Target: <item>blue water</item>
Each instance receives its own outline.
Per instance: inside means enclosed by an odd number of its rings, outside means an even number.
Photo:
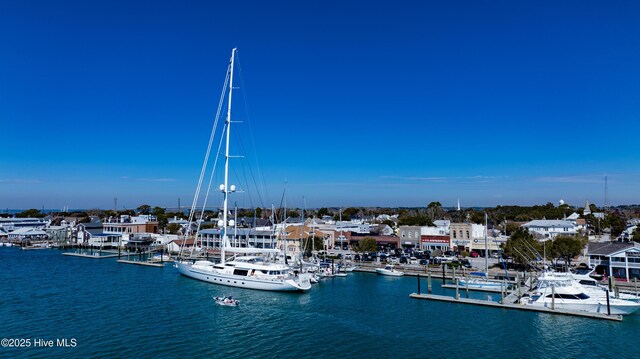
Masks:
[[[63,256],[59,250],[21,251],[14,248],[0,248],[0,337],[32,339],[30,348],[0,348],[1,358],[100,357],[132,357],[285,358],[545,358],[626,358],[637,357],[639,352],[640,316],[626,317],[623,323],[410,299],[409,294],[417,290],[417,279],[413,277],[392,278],[360,273],[324,281],[307,293],[299,294],[254,291],[217,286],[182,277],[168,264],[163,269],[120,264],[113,259],[96,260]],[[35,338],[50,340],[75,339],[76,347],[33,347]],[[215,305],[212,296],[232,295],[242,302],[238,308]],[[441,289],[437,280],[434,294],[454,295],[454,291]],[[476,298],[487,294],[474,293]]]

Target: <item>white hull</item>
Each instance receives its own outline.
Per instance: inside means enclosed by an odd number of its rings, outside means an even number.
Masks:
[[[529,296],[521,299],[522,304],[540,307],[551,308],[569,311],[581,311],[593,313],[600,313],[616,315],[628,315],[633,313],[640,309],[640,303],[624,300],[616,299],[610,296],[608,301],[606,295],[590,293],[568,273],[564,273],[544,272],[538,279],[538,284],[535,290],[529,293]],[[607,309],[607,303],[609,303],[609,312]]]
[[[376,273],[382,275],[399,277],[404,275],[404,272],[392,270],[390,270],[383,268],[377,268],[376,271]]]
[[[206,268],[194,268],[193,264],[189,263],[179,262],[176,265],[180,274],[195,279],[209,283],[233,287],[261,290],[270,291],[304,291],[312,288],[307,274],[300,274],[298,283],[292,279],[278,280],[268,280],[255,278],[248,276],[243,276],[226,273],[222,273],[218,270],[212,267]]]
[[[492,282],[487,280],[481,279],[471,279],[467,280],[463,278],[458,280],[458,287],[466,287],[476,289],[488,289],[486,288],[495,289],[501,289],[504,285],[498,282]]]
[[[600,301],[594,301],[583,303],[568,301],[563,301],[557,298],[552,306],[551,300],[539,301],[527,304],[536,307],[542,307],[551,309],[552,307],[556,309],[568,311],[582,311],[592,313],[608,314],[606,299],[604,302]],[[635,312],[638,308],[638,306],[634,306],[617,303],[611,303],[614,299],[610,299],[610,315],[629,315]]]

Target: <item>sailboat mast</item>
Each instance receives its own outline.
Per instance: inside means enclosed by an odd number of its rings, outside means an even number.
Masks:
[[[487,234],[488,230],[487,221],[488,223],[487,217],[487,213],[485,212],[485,257],[485,276],[488,276],[488,241]]]
[[[225,247],[227,246],[228,238],[227,234],[228,216],[227,212],[228,210],[228,200],[229,188],[228,184],[229,168],[229,157],[231,118],[231,111],[233,87],[233,78],[235,54],[238,48],[233,48],[229,68],[230,73],[229,76],[229,87],[228,104],[226,122],[226,132],[225,155],[224,189],[223,190],[224,195],[223,210],[223,228],[222,226],[223,233],[221,251],[221,260],[223,264],[225,261]]]

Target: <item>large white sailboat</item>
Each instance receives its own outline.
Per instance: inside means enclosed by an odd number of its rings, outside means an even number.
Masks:
[[[221,229],[220,263],[215,263],[209,260],[185,260],[177,262],[176,266],[180,274],[195,279],[210,283],[227,286],[272,291],[305,291],[311,288],[309,274],[292,269],[288,265],[277,262],[277,255],[280,251],[274,248],[256,248],[231,246],[227,233],[229,226],[233,226],[228,219],[228,197],[230,193],[235,192],[235,186],[229,186],[229,144],[231,124],[231,111],[233,84],[233,76],[235,57],[237,49],[233,48],[227,74],[228,84],[228,99],[227,114],[225,122],[225,149],[224,184],[220,185],[220,189],[224,196],[223,207],[223,217],[218,223]],[[231,259],[227,260],[227,254],[232,255]],[[211,146],[210,142],[207,157]]]

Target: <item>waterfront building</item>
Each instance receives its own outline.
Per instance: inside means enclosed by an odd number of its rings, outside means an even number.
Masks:
[[[438,227],[424,226],[420,228],[420,249],[432,251],[436,250],[445,251],[450,249],[450,240],[448,227],[446,231],[443,227]]]
[[[389,236],[394,234],[394,230],[389,225],[385,224],[377,224],[372,227],[370,233],[378,235]]]
[[[485,227],[482,225],[471,223],[450,223],[450,233],[451,247],[456,251],[464,251],[471,252],[473,244],[478,244],[481,239],[484,252],[484,241]]]
[[[366,238],[371,238],[375,240],[378,247],[380,248],[384,248],[388,250],[396,249],[397,248],[401,248],[400,242],[400,238],[396,236],[367,235],[352,234],[350,241],[351,246],[358,246],[358,243]]]
[[[587,246],[587,254],[588,262],[590,267],[595,268],[597,273],[603,273],[609,276],[612,276],[619,280],[624,280],[628,281],[632,278],[640,278],[640,243],[632,242],[628,243],[620,242],[610,242],[606,243],[594,242],[589,242]]]
[[[541,220],[534,220],[521,225],[525,228],[539,240],[544,241],[549,239],[553,239],[559,235],[567,235],[571,236],[577,234],[576,225],[570,221],[562,220],[548,220],[545,219]]]
[[[49,241],[49,235],[44,230],[36,228],[30,227],[23,227],[14,230],[8,233],[8,238],[10,242],[15,243],[19,242],[23,243],[44,242]]]
[[[244,247],[267,248],[275,248],[277,243],[277,238],[272,230],[261,230],[250,228],[239,228],[227,227],[227,236],[231,244],[235,247],[246,248]],[[200,230],[200,234],[202,238],[202,244],[203,248],[211,250],[220,250],[221,244],[222,231],[217,228],[213,229]]]
[[[401,246],[405,248],[419,248],[421,243],[421,226],[398,226],[398,236]]]
[[[91,237],[99,235],[103,233],[103,225],[100,219],[97,217],[91,216],[88,223],[81,223],[77,224],[76,229],[76,243],[83,245],[89,245]]]
[[[112,234],[151,233],[158,233],[158,228],[159,224],[155,216],[145,215],[134,216],[122,215],[118,221],[110,221],[103,224],[103,232],[106,233]]]
[[[4,228],[8,232],[14,231],[14,230],[27,227],[32,228],[41,229],[49,226],[51,221],[49,219],[41,218],[0,218],[0,227]]]
[[[444,231],[444,234],[449,235],[451,222],[450,220],[437,220],[433,221],[434,226]]]

